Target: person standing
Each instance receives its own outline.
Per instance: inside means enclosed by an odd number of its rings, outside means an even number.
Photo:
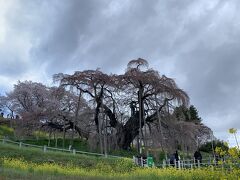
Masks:
[[[202,162],[202,156],[199,150],[197,150],[197,152],[196,150],[194,154],[195,162],[196,163],[198,163],[198,159],[201,164]]]
[[[179,158],[178,151],[176,151],[175,154],[174,153],[176,164],[179,160]]]

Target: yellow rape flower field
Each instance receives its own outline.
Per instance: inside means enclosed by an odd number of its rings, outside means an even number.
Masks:
[[[207,168],[195,169],[188,169],[180,170],[173,168],[167,168],[163,169],[155,168],[145,168],[133,167],[126,172],[122,172],[124,171],[120,168],[125,168],[118,166],[119,170],[106,165],[101,163],[97,164],[96,169],[86,168],[77,167],[70,164],[66,165],[60,165],[53,163],[40,163],[40,164],[24,161],[26,160],[21,159],[1,158],[1,170],[2,178],[6,177],[7,179],[15,178],[26,179],[31,177],[35,179],[42,179],[47,178],[52,179],[57,178],[84,179],[238,179],[240,176],[240,169],[234,169],[230,172],[225,170],[219,169],[214,169],[211,167]],[[122,166],[126,166],[130,163],[128,159],[125,159],[120,162]]]

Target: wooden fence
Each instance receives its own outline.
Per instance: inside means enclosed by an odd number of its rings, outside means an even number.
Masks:
[[[227,169],[230,170],[234,167],[240,168],[240,159],[231,159],[230,162],[232,163],[228,163],[226,159],[216,160],[213,158],[209,157],[208,159],[196,160],[194,158],[192,159],[184,159],[177,161],[172,162],[174,163],[170,163],[170,159],[164,159],[161,164],[154,164],[155,167],[163,168],[172,167],[179,169],[191,169],[207,167],[211,167],[212,169],[217,168]],[[137,165],[144,167],[148,167],[147,159],[145,159],[141,157],[137,157],[133,156],[133,162]]]

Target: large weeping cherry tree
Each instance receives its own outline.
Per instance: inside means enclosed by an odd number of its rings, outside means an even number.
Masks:
[[[60,82],[60,86],[65,87],[73,87],[77,89],[87,100],[93,104],[92,108],[94,109],[94,120],[96,128],[96,132],[99,132],[99,114],[101,110],[108,118],[108,125],[115,130],[115,135],[118,147],[122,149],[128,149],[133,141],[141,132],[142,127],[148,123],[153,123],[159,120],[158,112],[159,114],[169,102],[175,105],[188,105],[189,99],[188,95],[176,85],[174,80],[163,75],[160,75],[158,71],[149,68],[146,60],[139,58],[139,59],[130,61],[127,66],[126,72],[121,75],[109,75],[102,72],[98,69],[96,70],[76,71],[73,75],[63,74],[58,74],[54,75],[54,79]],[[123,112],[131,112],[129,116],[122,121]]]

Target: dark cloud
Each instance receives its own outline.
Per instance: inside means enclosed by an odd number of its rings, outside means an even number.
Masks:
[[[56,1],[38,0],[34,1],[25,0],[21,1],[14,1],[8,10],[4,15],[6,23],[6,32],[4,43],[4,50],[0,50],[0,60],[3,65],[0,75],[0,79],[16,79],[21,75],[22,79],[35,73],[35,80],[46,81],[46,77],[51,78],[52,74],[60,72],[66,72],[70,73],[76,70],[100,68],[109,73],[122,73],[125,69],[128,61],[139,57],[147,59],[152,67],[169,76],[173,77],[183,89],[190,94],[191,102],[196,105],[206,124],[213,128],[219,137],[227,137],[223,132],[232,126],[240,128],[238,117],[240,108],[238,104],[240,100],[238,96],[240,90],[239,73],[238,69],[240,65],[238,60],[240,47],[239,39],[240,35],[240,17],[238,11],[240,2],[236,0],[213,0],[209,1],[175,0],[124,1],[96,0],[81,1],[77,0]],[[0,48],[3,47],[0,35]]]
[[[237,44],[233,43],[225,43],[219,47],[212,49],[207,46],[201,45],[192,51],[184,54],[180,56],[181,61],[178,62],[178,71],[183,72],[186,77],[186,82],[185,87],[189,92],[191,97],[194,102],[199,108],[206,121],[208,120],[208,116],[213,116],[217,117],[217,122],[206,122],[213,126],[217,123],[223,122],[226,124],[222,128],[236,127],[240,128],[240,122],[235,119],[235,121],[226,121],[226,117],[234,116],[239,113],[240,107],[239,103],[240,99],[238,95],[240,92],[240,79],[239,81],[240,73],[239,69],[240,65],[239,57],[240,47],[240,43]]]
[[[39,46],[34,47],[33,51],[38,58],[47,59],[53,69],[56,65],[59,65],[56,67],[59,71],[59,68],[65,68],[71,66],[74,54],[80,45],[85,43],[84,41],[88,35],[88,28],[92,22],[97,18],[99,13],[99,9],[101,9],[102,4],[99,4],[99,1],[80,1],[74,0],[76,1],[62,1],[61,5],[58,5],[58,10],[55,16],[50,18],[56,18],[53,24],[46,23],[47,36],[43,39],[40,40]]]

